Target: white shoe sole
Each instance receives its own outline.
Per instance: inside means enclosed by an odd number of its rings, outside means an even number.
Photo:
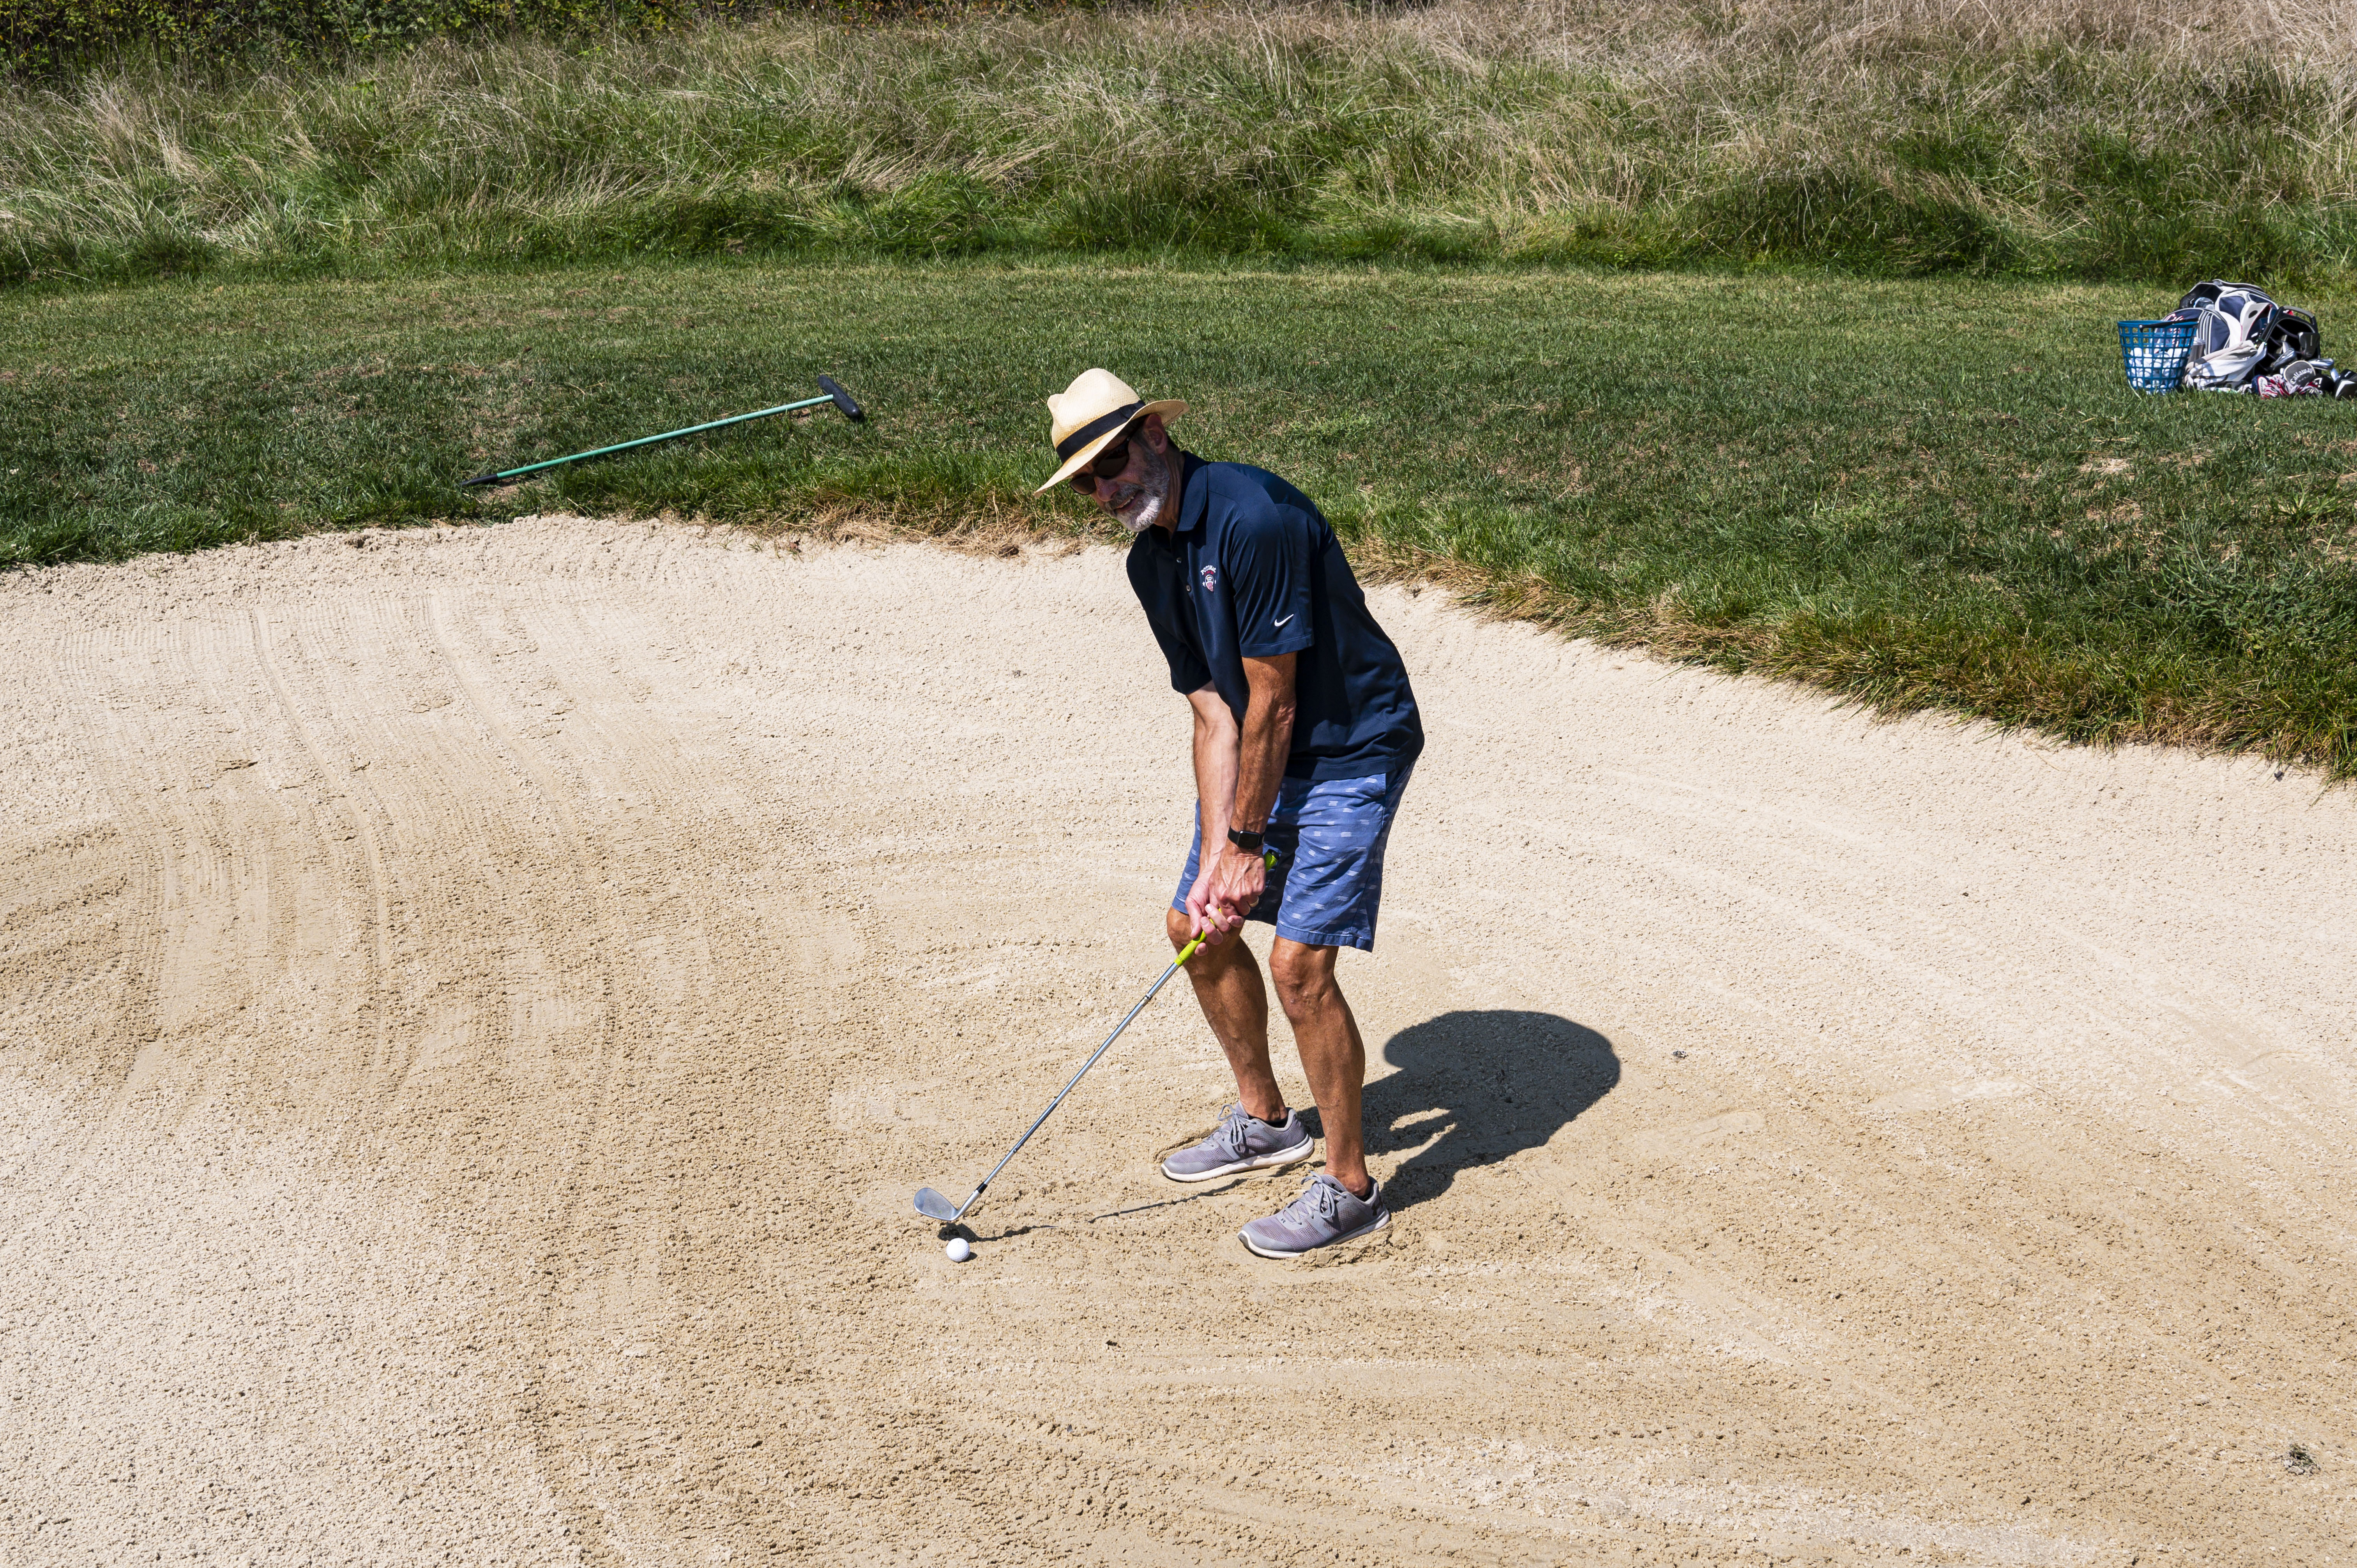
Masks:
[[[1304,1141],[1295,1147],[1219,1166],[1199,1173],[1181,1175],[1171,1171],[1167,1161],[1158,1168],[1166,1178],[1176,1182],[1192,1184],[1219,1178],[1223,1176],[1298,1163],[1312,1157],[1316,1145],[1314,1138],[1305,1137]]]
[[[1306,1256],[1310,1252],[1367,1237],[1386,1229],[1392,1219],[1387,1208],[1374,1221],[1353,1231],[1332,1238],[1318,1246],[1295,1251],[1273,1251],[1256,1244],[1249,1235],[1240,1230],[1237,1236],[1249,1251],[1261,1258],[1277,1261],[1286,1261]]]

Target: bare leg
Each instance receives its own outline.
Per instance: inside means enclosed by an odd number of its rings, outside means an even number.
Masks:
[[[1189,961],[1187,972],[1206,1018],[1224,1051],[1236,1081],[1240,1101],[1247,1112],[1265,1121],[1278,1120],[1285,1102],[1272,1070],[1267,1035],[1268,1012],[1266,992],[1259,969],[1240,931],[1232,933],[1216,946],[1206,945]],[[1191,940],[1191,923],[1184,912],[1168,910],[1166,927],[1175,950]]]
[[[1271,963],[1280,1001],[1292,1026],[1306,1076],[1322,1117],[1327,1171],[1355,1195],[1364,1198],[1372,1189],[1365,1164],[1361,1098],[1366,1069],[1365,1049],[1355,1019],[1336,981],[1336,947],[1306,945],[1280,937],[1274,943]]]

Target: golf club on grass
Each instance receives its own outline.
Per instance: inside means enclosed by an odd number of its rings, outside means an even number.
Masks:
[[[509,482],[538,471],[768,417],[831,402],[853,423],[865,422],[864,411],[841,386],[827,375],[817,378],[822,395],[564,456],[500,470],[486,472],[462,481],[461,488],[471,488]]]
[[[945,1223],[955,1223],[974,1205],[993,1180],[1039,1128],[1169,979],[1194,955],[1208,933],[1200,933],[1184,946],[1146,994],[1126,1015],[994,1168],[961,1204],[953,1204],[945,1195],[929,1187],[920,1189],[913,1201],[920,1215]],[[1272,851],[1265,859],[1273,868],[1277,858]]]

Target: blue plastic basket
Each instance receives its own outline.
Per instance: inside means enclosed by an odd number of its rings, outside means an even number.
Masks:
[[[2199,322],[2190,319],[2151,321],[2124,320],[2117,323],[2126,375],[2131,388],[2145,393],[2166,393],[2179,390]]]

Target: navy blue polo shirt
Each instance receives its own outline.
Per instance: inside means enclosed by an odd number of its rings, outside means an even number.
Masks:
[[[1286,775],[1316,780],[1361,778],[1394,772],[1414,761],[1424,743],[1418,710],[1398,650],[1373,618],[1336,537],[1312,501],[1276,475],[1240,464],[1208,464],[1182,453],[1183,490],[1174,526],[1141,531],[1126,560],[1130,580],[1168,663],[1173,688],[1185,694],[1213,685],[1242,725],[1250,702],[1242,660],[1297,653],[1296,709]]]

